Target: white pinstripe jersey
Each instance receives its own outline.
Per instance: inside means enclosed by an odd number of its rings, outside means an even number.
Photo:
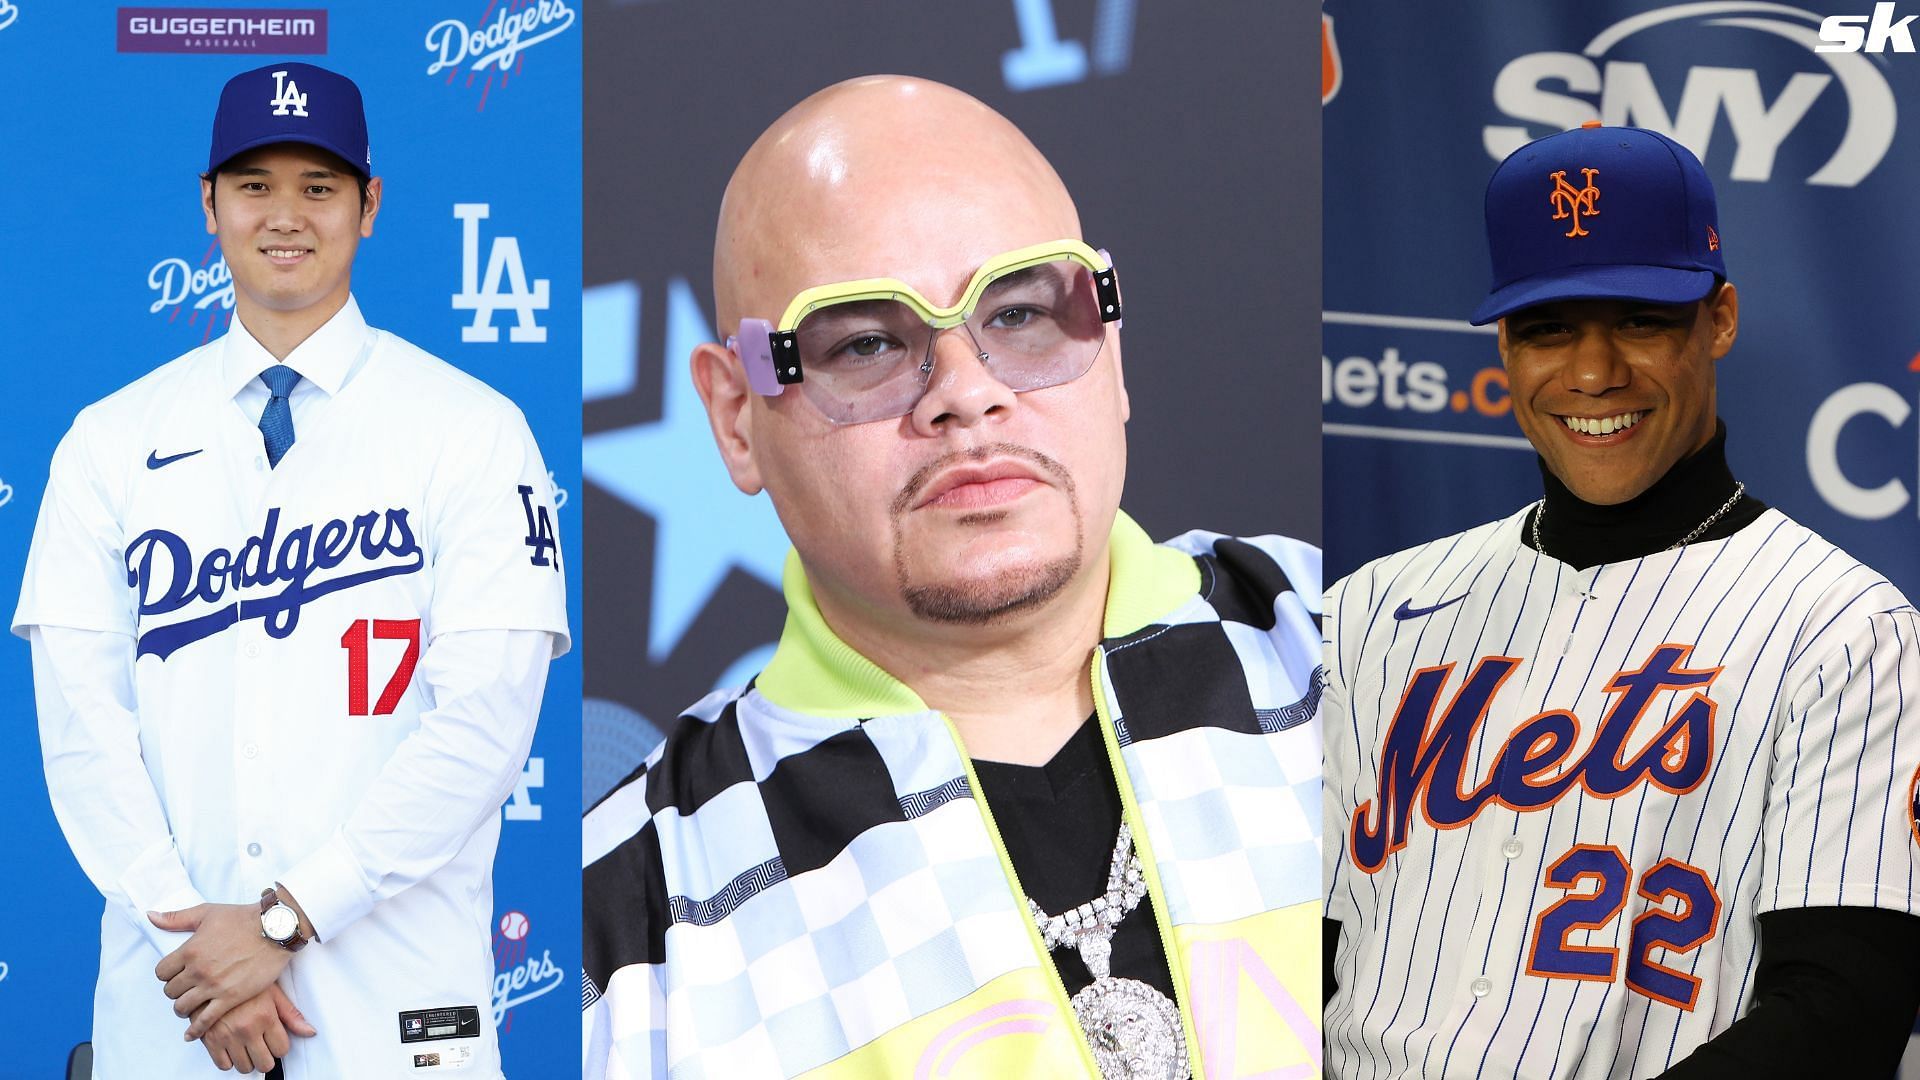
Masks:
[[[1372,562],[1329,589],[1326,614],[1328,685],[1324,705],[1327,917],[1342,924],[1336,963],[1339,990],[1325,1016],[1327,1075],[1347,1080],[1397,1077],[1645,1079],[1679,1060],[1740,1017],[1752,994],[1759,915],[1778,908],[1857,905],[1920,913],[1920,837],[1914,805],[1920,750],[1920,617],[1888,581],[1774,509],[1731,537],[1580,571],[1533,551],[1523,533],[1526,512]]]

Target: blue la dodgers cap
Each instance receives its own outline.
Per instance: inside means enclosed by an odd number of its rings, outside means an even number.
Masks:
[[[309,144],[332,152],[365,176],[371,176],[370,150],[361,92],[354,82],[343,75],[306,63],[284,62],[237,74],[223,88],[214,121],[208,171],[212,172],[237,155],[260,146],[288,142]]]
[[[1473,325],[1487,324],[1530,305],[1569,299],[1620,299],[1682,304],[1702,299],[1726,273],[1718,230],[1715,194],[1702,164],[1688,149],[1662,134],[1640,128],[1603,126],[1591,121],[1583,127],[1551,135],[1520,147],[1496,168],[1485,192],[1485,218],[1493,275],[1491,291],[1471,316]]]

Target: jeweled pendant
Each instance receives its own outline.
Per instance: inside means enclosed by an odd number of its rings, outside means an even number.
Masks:
[[[1153,987],[1137,980],[1101,977],[1073,996],[1072,1005],[1104,1080],[1186,1080],[1190,1076],[1185,1040],[1176,1006]]]

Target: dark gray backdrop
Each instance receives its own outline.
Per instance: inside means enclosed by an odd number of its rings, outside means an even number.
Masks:
[[[1194,3],[1157,0],[1009,0],[972,4],[868,0],[830,5],[644,0],[586,4],[585,302],[584,511],[586,550],[584,796],[590,802],[639,761],[661,725],[715,686],[741,683],[761,665],[783,622],[777,575],[781,542],[769,505],[732,496],[687,381],[686,349],[712,333],[711,239],[721,191],[739,157],[762,129],[807,93],[844,78],[876,72],[914,74],[956,85],[1005,113],[1049,156],[1077,199],[1087,240],[1112,251],[1125,286],[1130,468],[1124,506],[1158,539],[1195,527],[1234,533],[1278,532],[1320,539],[1320,418],[1314,362],[1320,295],[1319,8],[1302,0]]]

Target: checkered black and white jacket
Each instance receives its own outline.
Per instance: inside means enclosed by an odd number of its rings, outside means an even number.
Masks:
[[[823,622],[796,557],[785,574],[789,617],[774,659],[747,690],[712,694],[683,715],[647,763],[588,814],[584,828],[585,1076],[615,1078],[1097,1076],[1090,1054],[951,725],[907,688],[839,640]],[[1320,555],[1314,547],[1279,537],[1242,540],[1197,531],[1157,546],[1123,513],[1114,526],[1105,637],[1091,660],[1097,710],[1160,922],[1196,1077],[1317,1074],[1320,1044]]]

